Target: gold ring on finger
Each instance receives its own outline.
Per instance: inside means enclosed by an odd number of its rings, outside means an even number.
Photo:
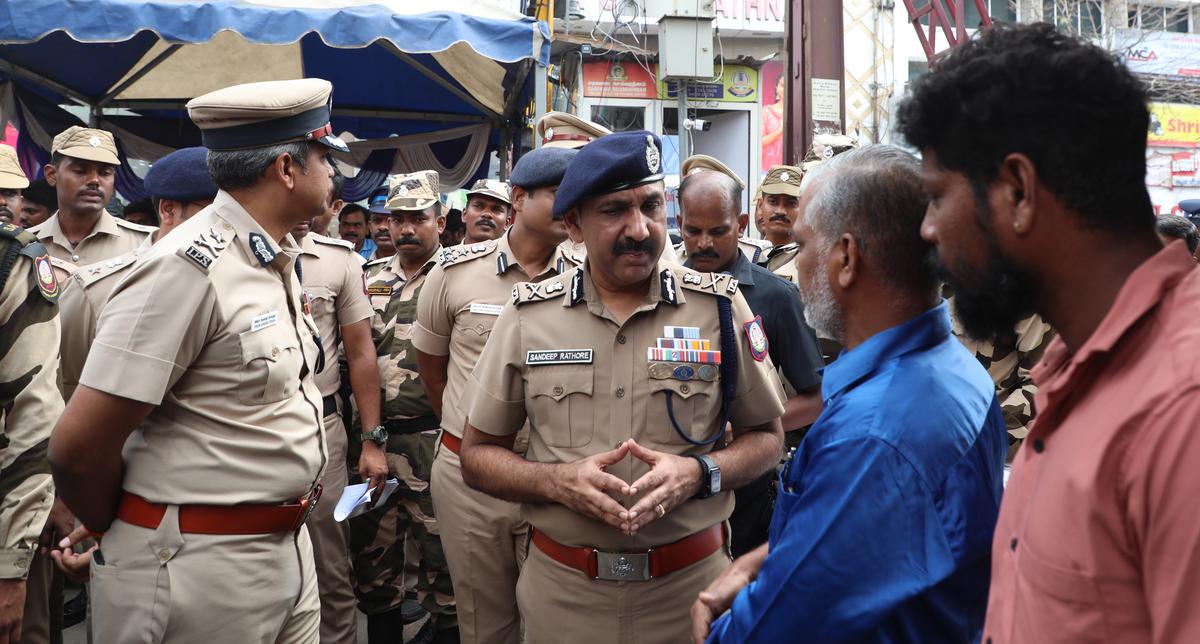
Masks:
[[[656,507],[656,511],[658,518],[662,518],[666,515],[666,510],[660,502]]]

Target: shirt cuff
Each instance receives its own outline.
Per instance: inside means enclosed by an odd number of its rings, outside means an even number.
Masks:
[[[97,341],[93,343],[78,384],[114,395],[154,405],[160,405],[175,367],[174,363],[112,346]],[[135,379],[128,374],[139,374]]]
[[[15,549],[0,549],[0,579],[23,579],[27,578],[33,555],[33,551],[28,549],[20,548]]]
[[[411,340],[415,348],[425,354],[439,356],[449,356],[449,351],[450,337],[434,333],[418,322],[414,324]]]

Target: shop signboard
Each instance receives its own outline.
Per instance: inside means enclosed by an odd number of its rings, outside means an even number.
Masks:
[[[687,95],[690,100],[752,103],[758,101],[758,70],[749,67],[734,65],[725,65],[719,82],[693,81],[687,86]],[[668,99],[676,99],[678,95],[677,85],[674,80],[661,81],[661,95]]]
[[[1161,31],[1145,31],[1130,29],[1117,30],[1114,41],[1115,50],[1119,52],[1127,67],[1135,73],[1187,77],[1200,77],[1200,35]]]
[[[1192,148],[1200,147],[1200,106],[1168,103],[1150,103],[1150,125],[1147,137],[1148,146],[1159,147]]]
[[[678,97],[675,81],[661,81],[657,79],[657,63],[651,63],[647,69],[635,61],[616,61],[596,61],[585,63],[583,67],[583,90],[585,96],[598,98],[653,99],[659,98],[673,100]],[[758,70],[746,66],[726,65],[722,74],[721,82],[692,82],[688,87],[688,98],[694,100],[745,103],[752,103],[758,101]]]

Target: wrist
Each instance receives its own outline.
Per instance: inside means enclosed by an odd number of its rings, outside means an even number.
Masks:
[[[686,462],[685,467],[687,487],[686,491],[688,495],[687,498],[690,499],[700,495],[703,489],[703,469],[698,459],[691,456],[683,457]]]

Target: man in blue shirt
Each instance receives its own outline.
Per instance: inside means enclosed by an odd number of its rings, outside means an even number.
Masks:
[[[835,642],[970,642],[978,639],[986,609],[991,537],[998,513],[1005,453],[1005,423],[988,373],[952,335],[949,318],[925,259],[929,249],[918,235],[927,200],[920,186],[918,161],[896,147],[875,145],[842,154],[807,179],[795,235],[803,248],[795,260],[808,324],[842,342],[847,349],[825,370],[822,388],[824,410],[784,470],[768,544],[739,559],[698,598],[692,609],[696,642],[792,641]]]

